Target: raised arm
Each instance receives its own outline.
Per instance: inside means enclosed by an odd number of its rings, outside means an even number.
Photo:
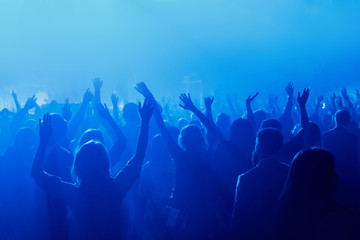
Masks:
[[[27,99],[25,106],[19,111],[16,114],[12,121],[11,126],[11,134],[14,136],[20,128],[25,117],[29,110],[35,107],[37,98],[36,99],[35,95]]]
[[[161,114],[161,108],[157,102],[156,101],[153,95],[149,90],[144,82],[141,82],[136,85],[135,89],[145,97],[148,98],[152,99],[154,103],[154,117],[162,136],[163,136],[166,144],[168,148],[169,152],[174,159],[178,159],[183,153],[183,151],[172,137],[169,131],[164,122],[163,118]]]
[[[149,123],[154,107],[153,102],[150,98],[146,98],[142,107],[139,102],[139,111],[141,118],[141,124],[140,133],[138,139],[137,146],[135,154],[128,162],[124,168],[117,174],[116,178],[116,182],[119,183],[121,188],[126,188],[123,190],[127,191],[132,185],[138,177],[141,169],[142,163],[145,157],[148,141]]]
[[[13,98],[16,108],[16,112],[17,112],[21,111],[21,107],[18,101],[17,94],[13,91],[12,90],[11,94]]]
[[[314,112],[314,116],[315,115],[319,116],[320,114],[320,112],[321,104],[324,99],[324,98],[323,96],[319,96],[317,99],[315,108]]]
[[[287,94],[287,103],[284,111],[282,116],[280,118],[281,122],[286,123],[292,123],[292,117],[291,113],[293,104],[293,99],[294,87],[292,82],[289,82],[285,88],[285,90]]]
[[[88,106],[94,95],[93,94],[90,90],[89,87],[84,94],[83,97],[81,105],[79,110],[74,117],[69,125],[67,132],[67,139],[71,141],[74,137],[75,136],[78,129],[85,116],[87,106]]]
[[[52,132],[51,117],[48,113],[44,115],[43,120],[39,119],[39,125],[40,141],[33,163],[31,170],[31,176],[39,186],[49,194],[57,199],[61,199],[66,201],[69,190],[73,189],[74,185],[67,182],[63,182],[61,178],[57,176],[46,173],[43,169],[44,167],[45,155],[46,149],[48,145],[51,138]]]
[[[113,107],[113,116],[115,121],[118,122],[119,122],[119,111],[118,100],[119,100],[116,94],[117,93],[113,93],[111,96],[111,99]]]
[[[218,139],[222,139],[224,138],[220,131],[216,126],[213,121],[212,121],[205,116],[192,102],[190,94],[181,94],[180,99],[183,102],[179,106],[194,113],[204,125],[207,129],[209,131]]]
[[[253,96],[249,95],[247,99],[246,100],[247,115],[247,119],[249,120],[252,125],[254,129],[257,129],[257,126],[254,116],[251,106],[251,104],[259,94],[258,92]]]
[[[356,117],[357,116],[357,112],[355,107],[350,98],[350,97],[347,92],[346,88],[343,88],[341,92],[342,96],[343,96],[344,102],[346,106],[350,111],[351,112],[353,117]]]
[[[46,148],[50,140],[52,132],[51,125],[51,117],[48,112],[45,116],[44,114],[43,120],[39,120],[39,126],[40,142],[35,156],[31,170],[31,176],[40,186],[44,186],[45,182],[46,175],[43,169]]]
[[[64,106],[62,108],[61,113],[63,118],[68,122],[69,122],[72,116],[71,106],[70,106],[68,98],[67,100],[66,98]]]
[[[126,138],[124,134],[111,115],[106,104],[102,105],[103,104],[98,104],[97,107],[97,111],[100,116],[110,125],[114,133],[115,133],[116,139],[121,141],[126,142]]]
[[[300,110],[301,118],[301,126],[302,128],[306,128],[309,124],[309,120],[306,108],[306,103],[308,99],[309,95],[309,88],[305,88],[301,96],[299,91],[298,93],[297,102],[298,102]]]
[[[214,101],[214,97],[205,97],[204,100],[205,105],[206,109],[206,117],[214,124],[215,124],[214,121],[212,111],[212,107],[211,107]]]
[[[100,95],[102,84],[103,86],[103,81],[99,78],[95,78],[91,81],[93,81],[94,91],[95,95],[94,96],[94,107],[96,108],[97,105],[101,103],[101,95]]]

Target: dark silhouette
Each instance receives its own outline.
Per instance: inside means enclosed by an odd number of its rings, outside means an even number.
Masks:
[[[256,144],[253,158],[255,159],[256,166],[248,171],[239,176],[236,188],[236,193],[232,219],[233,237],[237,239],[266,239],[272,231],[272,224],[275,218],[276,211],[276,203],[285,182],[288,170],[288,165],[278,162],[279,155],[283,142],[283,138],[281,134],[277,129],[270,128],[260,129],[257,135]]]
[[[335,115],[336,127],[324,133],[323,140],[323,146],[333,153],[335,161],[335,169],[339,177],[339,181],[338,192],[335,197],[343,205],[350,208],[355,211],[360,212],[360,193],[359,189],[360,185],[360,172],[358,146],[358,139],[357,135],[351,132],[349,128],[350,124],[350,115],[349,111],[345,109],[342,109],[337,111]]]
[[[263,92],[250,95],[245,99],[236,98],[242,94],[241,89],[234,95],[222,95],[222,90],[213,92],[215,96],[200,98],[202,94],[188,86],[193,95],[181,93],[180,101],[164,97],[158,103],[143,81],[135,86],[136,90],[146,98],[143,106],[133,103],[112,91],[107,97],[102,95],[103,86],[108,87],[99,77],[92,80],[93,90],[87,89],[81,99],[72,102],[64,95],[64,103],[52,98],[44,101],[41,95],[34,95],[22,103],[15,92],[11,92],[13,106],[0,110],[0,239],[65,239],[140,239],[144,240],[177,239],[360,239],[360,167],[359,150],[360,92],[356,90],[353,95],[344,88],[337,94],[312,96],[308,87],[294,96],[295,87],[292,82],[286,84],[283,96],[272,93],[264,99]]]
[[[358,239],[359,229],[355,222],[351,212],[340,206],[336,203],[333,197],[337,187],[338,177],[335,171],[334,160],[333,156],[330,152],[319,149],[310,149],[297,154],[291,164],[290,171],[282,194],[280,200],[280,207],[277,230],[274,239]],[[331,236],[330,232],[335,234]]]
[[[75,158],[73,169],[75,180],[75,184],[63,181],[61,178],[55,175],[51,175],[44,170],[44,158],[46,149],[53,134],[52,129],[53,120],[52,116],[48,114],[44,116],[43,121],[39,121],[40,133],[40,144],[32,167],[31,174],[38,184],[44,188],[51,196],[56,197],[64,198],[66,204],[70,207],[75,219],[76,232],[74,234],[74,239],[112,239],[121,237],[120,227],[120,209],[121,201],[131,186],[138,177],[143,159],[144,160],[147,144],[149,122],[152,112],[152,103],[150,99],[146,99],[143,106],[139,105],[139,110],[142,120],[141,129],[136,152],[133,158],[127,164],[125,168],[121,170],[115,178],[110,178],[110,165],[108,155],[104,147],[101,143],[92,141],[85,143],[79,150]]]

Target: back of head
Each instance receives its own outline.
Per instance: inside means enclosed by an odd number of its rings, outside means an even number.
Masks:
[[[337,111],[335,115],[336,124],[339,125],[348,125],[350,122],[350,112],[347,110],[345,109],[341,109]]]
[[[231,123],[230,116],[224,113],[220,113],[217,115],[216,122],[217,126],[222,127],[229,127]]]
[[[179,140],[180,144],[185,150],[194,151],[202,151],[205,147],[205,140],[199,127],[194,125],[188,125],[182,129],[179,136]]]
[[[256,145],[255,149],[256,153],[266,155],[274,155],[278,154],[283,144],[283,137],[281,133],[278,129],[272,128],[263,128],[258,131],[256,141]]]
[[[56,143],[60,141],[65,137],[67,129],[67,124],[63,117],[58,114],[51,114],[52,135]]]
[[[104,144],[104,137],[102,131],[98,129],[89,129],[85,131],[80,138],[80,140],[78,146],[80,147],[84,144],[90,141],[96,141],[101,143]]]
[[[21,128],[16,135],[15,140],[13,146],[17,148],[25,149],[29,149],[31,148],[35,145],[37,137],[36,132],[29,128]]]
[[[263,121],[261,125],[261,128],[273,128],[278,129],[281,133],[282,131],[282,127],[280,121],[275,119],[267,119]]]
[[[163,138],[159,133],[158,135],[154,136],[151,146],[151,153],[152,159],[151,157],[151,162],[157,164],[157,163],[161,163],[161,165],[167,165],[168,162],[170,162],[170,156],[165,142]]]
[[[259,109],[261,110],[257,110],[254,112],[254,116],[257,126],[261,126],[260,125],[267,117],[267,113],[263,110]]]
[[[310,122],[308,127],[309,127],[308,131],[305,132],[307,132],[306,139],[306,146],[304,146],[308,148],[311,147],[320,147],[321,145],[321,131],[319,127],[316,123],[312,122]]]
[[[292,200],[306,200],[300,204],[316,201],[318,199],[329,199],[336,190],[337,180],[337,176],[334,169],[334,159],[332,154],[325,150],[314,148],[316,149],[309,149],[298,153],[292,161],[289,174],[283,195],[288,197]]]
[[[140,120],[139,118],[138,109],[138,105],[132,102],[131,102],[124,104],[123,113],[122,113],[124,120],[125,118],[126,123],[133,123],[138,124]]]
[[[73,173],[78,183],[89,182],[104,180],[109,178],[110,164],[108,155],[104,147],[101,143],[94,141],[89,141],[81,146],[76,155],[73,167]]]
[[[188,120],[184,118],[180,118],[178,121],[178,128],[181,129],[189,124],[189,121]]]
[[[241,118],[237,119],[231,124],[230,129],[230,141],[237,145],[238,144],[251,143],[252,147],[253,147],[255,140],[255,134],[250,122],[246,119]]]

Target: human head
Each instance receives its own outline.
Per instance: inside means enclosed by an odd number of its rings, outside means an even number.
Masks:
[[[305,148],[316,147],[320,147],[321,145],[321,131],[319,127],[316,123],[312,122],[310,122],[308,126],[308,131],[306,131],[307,135],[306,133],[305,140],[306,140],[305,144]]]
[[[189,121],[188,120],[184,118],[180,118],[178,121],[178,128],[181,129],[189,124]]]
[[[53,139],[55,142],[59,142],[64,139],[65,136],[67,131],[67,124],[63,117],[58,114],[51,113],[51,117],[52,135]]]
[[[109,174],[110,168],[109,158],[104,146],[100,143],[95,141],[89,141],[81,146],[76,155],[73,167],[73,173],[75,177],[75,181],[79,184],[81,184],[84,182],[90,182],[104,180],[109,178]]]
[[[337,111],[335,115],[336,124],[339,126],[342,125],[348,125],[350,122],[350,112],[348,110],[344,109],[341,109]]]
[[[87,129],[82,135],[80,138],[79,144],[78,144],[80,148],[83,144],[84,144],[90,141],[96,141],[101,143],[104,144],[104,137],[102,131],[98,129]]]
[[[167,164],[165,163],[169,161],[170,156],[166,146],[166,144],[163,138],[160,134],[158,134],[152,139],[151,148],[151,155],[152,157],[151,162],[156,163],[158,163]]]
[[[194,151],[200,151],[204,149],[205,147],[205,141],[201,131],[200,128],[194,125],[186,125],[181,131],[179,136],[179,140],[180,144],[185,150]]]
[[[256,110],[253,114],[255,121],[258,127],[259,126],[260,126],[262,122],[266,119],[267,119],[267,113],[263,110],[259,109],[261,110]]]
[[[287,181],[284,189],[283,196],[301,200],[302,199],[313,201],[320,198],[324,199],[331,197],[336,190],[338,176],[335,172],[333,155],[328,151],[316,148],[313,149],[310,149],[299,152],[294,158],[291,164]]]
[[[283,137],[279,130],[274,128],[264,128],[259,130],[257,134],[256,141],[255,151],[256,153],[268,156],[273,156],[278,154],[283,144]]]
[[[253,149],[255,141],[255,134],[250,122],[246,119],[240,118],[234,121],[230,126],[230,141],[237,145],[246,145],[251,144],[252,148],[251,151],[253,151]]]
[[[263,121],[261,125],[261,128],[273,128],[278,129],[281,133],[282,131],[282,127],[280,121],[276,119],[267,119]]]
[[[123,112],[122,114],[124,119],[127,124],[135,124],[137,125],[140,121],[140,119],[138,111],[138,105],[132,102],[131,102],[124,104]]]
[[[13,146],[23,149],[31,149],[36,143],[37,137],[36,132],[31,129],[26,127],[19,130],[15,137],[15,140]]]

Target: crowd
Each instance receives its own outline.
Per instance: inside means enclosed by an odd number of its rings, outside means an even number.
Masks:
[[[93,91],[86,89],[81,103],[69,103],[61,104],[54,101],[40,107],[34,97],[29,98],[24,106],[19,105],[16,93],[12,92],[16,110],[1,109],[0,118],[0,239],[75,239],[137,239],[141,240],[172,239],[360,239],[360,144],[359,139],[360,95],[358,91],[352,97],[344,87],[339,95],[334,94],[327,98],[319,96],[313,104],[309,102],[310,89],[306,88],[295,96],[292,82],[285,87],[287,100],[282,111],[280,97],[270,95],[265,109],[253,110],[258,93],[249,96],[245,101],[246,109],[242,113],[240,104],[229,95],[223,104],[213,104],[218,100],[211,96],[203,100],[204,109],[199,109],[192,100],[190,94],[181,94],[178,108],[172,103],[162,105],[143,82],[137,84],[135,90],[144,97],[143,103],[128,102],[120,110],[118,95],[111,95],[112,106],[108,107],[101,99],[102,80],[96,77],[93,81]]]

